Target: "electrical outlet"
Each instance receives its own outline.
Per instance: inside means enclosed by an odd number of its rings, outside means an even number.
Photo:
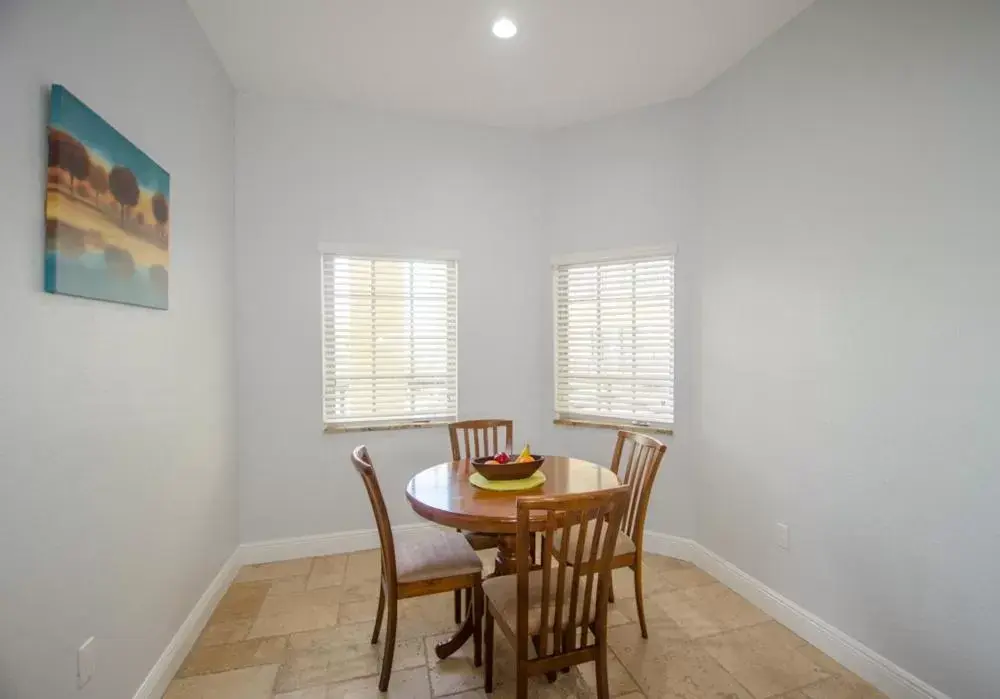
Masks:
[[[82,644],[78,650],[78,688],[83,688],[92,678],[96,671],[96,643],[94,637],[90,637]]]
[[[790,547],[790,534],[788,525],[784,523],[778,522],[776,525],[775,536],[776,534],[776,543],[778,547],[788,551]]]

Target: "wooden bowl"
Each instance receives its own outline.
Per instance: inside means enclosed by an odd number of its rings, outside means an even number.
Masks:
[[[527,478],[534,474],[544,462],[545,457],[532,454],[532,461],[525,461],[517,463],[511,461],[505,464],[487,464],[491,457],[476,458],[472,460],[473,467],[487,480],[496,481],[517,480]]]

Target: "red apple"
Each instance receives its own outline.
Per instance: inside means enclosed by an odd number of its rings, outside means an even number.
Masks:
[[[500,464],[507,464],[510,460],[510,456],[505,452],[500,452],[494,457],[496,462]]]

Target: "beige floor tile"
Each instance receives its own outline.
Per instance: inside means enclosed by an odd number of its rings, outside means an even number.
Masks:
[[[313,560],[313,564],[306,587],[310,590],[340,585],[344,582],[347,560],[347,555],[336,555],[334,556],[318,557]]]
[[[620,568],[612,571],[612,580],[615,600],[634,599],[635,595],[634,584],[634,577],[632,571],[627,568]],[[650,593],[653,589],[645,590],[647,598]]]
[[[744,599],[720,583],[707,585],[660,593],[647,599],[647,611],[650,603],[656,604],[686,632],[693,637],[707,636],[768,621],[769,617]]]
[[[473,644],[469,641],[453,655],[443,660],[438,659],[434,649],[437,644],[447,641],[451,635],[445,634],[425,638],[425,649],[432,690],[436,697],[458,693],[483,687],[484,679],[483,670],[474,666]]]
[[[450,634],[456,631],[452,593],[401,600],[398,604],[398,611],[397,638],[402,639],[422,637],[433,635]]]
[[[634,692],[619,698],[620,699],[645,699],[645,695],[638,692]]]
[[[638,623],[638,611],[635,598],[616,599],[616,602],[608,606],[608,626],[612,627],[627,624]],[[664,620],[675,626],[677,626],[661,607],[647,598],[645,602],[645,611],[647,623],[657,620]]]
[[[278,670],[277,664],[236,670],[175,680],[169,686],[162,699],[271,699],[276,674]]]
[[[347,558],[343,579],[341,584],[342,596],[342,602],[353,602],[377,599],[380,586],[381,567],[380,552],[376,550],[349,554]]]
[[[643,572],[643,589],[644,595],[647,600],[653,595],[659,592],[675,589],[676,585],[672,585],[666,574],[686,574],[690,570],[699,571],[695,568],[668,568],[663,570],[651,565],[647,561],[644,565]],[[635,599],[634,574],[630,568],[620,568],[613,571],[612,576],[615,599]]]
[[[340,593],[339,588],[324,588],[312,591],[281,593],[269,593],[261,607],[260,612],[247,637],[249,639],[294,633],[336,626],[339,618],[339,608],[338,601]]]
[[[865,684],[863,680],[836,661],[815,647],[802,640],[798,651],[809,658],[826,672],[832,675],[842,677],[850,683],[859,684]]]
[[[677,628],[662,621],[650,625],[650,639],[642,640],[638,627],[634,625],[618,627],[609,630],[609,644],[613,652],[648,697],[662,697],[672,699],[752,699],[751,695],[711,656],[692,642]]]
[[[338,604],[327,607],[306,607],[266,616],[261,616],[255,621],[248,634],[247,639],[284,635],[336,626],[338,622]]]
[[[314,686],[332,684],[376,674],[379,670],[384,646],[382,642],[375,646],[370,645],[371,628],[366,625],[350,625],[306,633],[294,634],[289,639],[289,650],[276,680],[276,691],[289,692]],[[423,643],[420,638],[396,642],[393,664],[393,672],[423,666],[426,662]]]
[[[298,690],[294,690],[290,692],[285,692],[274,695],[274,699],[326,699],[328,686],[324,685]]]
[[[297,592],[269,593],[261,606],[258,616],[262,617],[307,609],[319,609],[331,607],[339,603],[340,599],[340,590],[334,587]]]
[[[215,608],[209,622],[210,624],[222,622],[249,619],[253,619],[257,616],[264,601],[271,587],[271,582],[232,583]]]
[[[767,699],[816,682],[829,677],[818,665],[797,650],[799,638],[773,621],[759,625],[743,628],[700,640],[701,646],[758,699]]]
[[[244,566],[237,576],[235,582],[244,582],[265,581],[308,574],[312,563],[312,559],[306,558],[270,563]]]
[[[644,552],[644,563],[649,566],[654,567],[660,570],[675,569],[682,569],[695,567],[692,563],[678,559],[666,556]]]
[[[488,699],[489,695],[486,694],[484,689],[480,689],[476,690],[472,690],[448,696],[446,699]]]
[[[426,669],[422,667],[408,670],[394,671],[391,676],[388,692],[384,694],[378,692],[377,677],[367,677],[346,682],[275,695],[275,699],[376,699],[430,699],[431,695],[428,683]]]
[[[885,695],[870,685],[860,680],[842,677],[833,677],[829,679],[801,689],[802,694],[809,699],[886,699]]]
[[[613,652],[609,652],[608,661],[608,680],[610,697],[617,697],[636,692],[640,689]],[[582,664],[577,667],[585,683],[595,695],[597,691],[596,670],[596,664],[591,662]]]
[[[234,643],[244,640],[247,636],[253,623],[253,619],[244,619],[240,620],[208,623],[197,641],[196,645],[205,646]]]
[[[297,576],[282,578],[271,581],[271,592],[275,594],[281,594],[293,592],[301,592],[306,591],[306,587],[308,579],[306,574]]]
[[[377,610],[377,597],[357,601],[341,602],[340,607],[340,615],[341,623],[346,624],[351,624],[363,622],[374,622]]]
[[[715,578],[698,568],[690,567],[651,571],[644,571],[644,583],[647,577],[654,576],[666,586],[676,589],[683,589],[705,585],[714,584],[718,582]]]
[[[378,579],[381,568],[381,552],[377,549],[348,554],[345,566],[344,584],[349,584],[373,578]]]
[[[284,637],[269,638],[223,645],[196,646],[189,654],[176,677],[185,677],[226,671],[262,665],[275,665],[284,662],[288,640]]]

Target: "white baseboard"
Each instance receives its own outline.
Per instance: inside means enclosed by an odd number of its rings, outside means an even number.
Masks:
[[[667,556],[694,563],[695,550],[699,545],[692,539],[655,532],[644,532],[643,550],[652,553]]]
[[[693,540],[659,533],[645,533],[644,550],[689,561],[705,571],[841,664],[876,687],[892,699],[950,699],[947,695],[931,686],[850,636],[811,613]]]
[[[135,694],[133,699],[160,699],[200,634],[219,601],[237,574],[240,565],[237,559],[237,549],[226,561],[171,640]]]
[[[379,548],[379,539],[376,529],[368,529],[263,541],[241,544],[237,554],[240,565],[244,565],[289,560],[308,557],[340,554]],[[392,531],[397,534],[418,529],[435,526],[429,523],[420,523],[394,526]]]

